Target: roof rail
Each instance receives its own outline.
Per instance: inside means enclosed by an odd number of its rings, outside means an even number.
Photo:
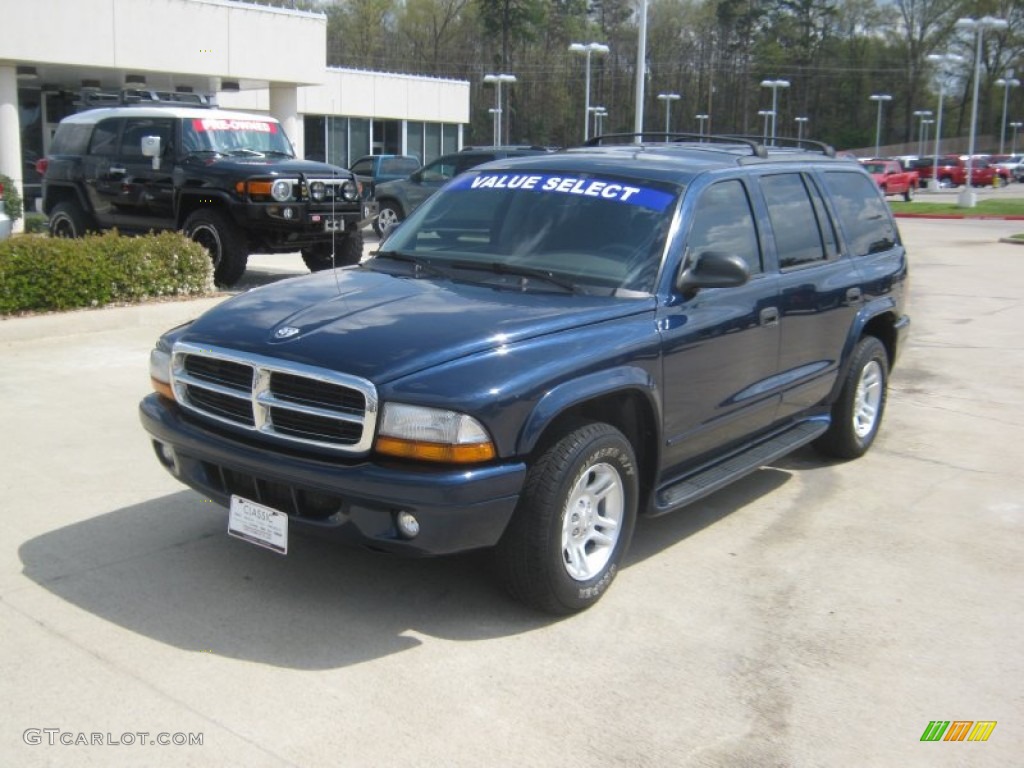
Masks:
[[[781,148],[792,148],[821,153],[829,157],[835,157],[835,151],[834,147],[825,143],[808,139],[776,136],[766,145],[766,149]],[[764,137],[745,135],[737,135],[730,138],[759,141],[765,141]]]
[[[750,150],[752,155],[759,157],[766,157],[765,147],[755,137],[741,136],[730,136],[711,134],[698,134],[682,132],[646,132],[607,134],[593,137],[582,145],[588,147],[603,146],[609,139],[618,140],[627,139],[632,142],[638,139],[642,142],[646,140],[668,142],[680,141],[704,143],[708,144],[717,143],[745,144]],[[622,143],[620,140],[614,143]]]
[[[138,89],[102,90],[94,88],[85,88],[80,91],[79,98],[75,103],[81,110],[100,107],[123,106],[163,106],[213,108],[217,106],[215,99],[211,96],[197,93],[180,91],[165,91]]]

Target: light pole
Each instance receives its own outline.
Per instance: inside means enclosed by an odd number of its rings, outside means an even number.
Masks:
[[[798,124],[798,141],[802,141],[803,137],[803,132],[804,126],[809,120],[809,118],[805,116],[799,116],[794,119]]]
[[[1003,154],[1007,116],[1008,94],[1010,88],[1020,86],[1020,80],[1013,77],[1013,70],[1008,70],[1005,77],[996,80],[995,85],[1004,88],[1003,112],[1002,115],[1000,139],[999,154]]]
[[[705,123],[709,118],[709,114],[698,114],[694,116],[699,122],[699,136],[702,141],[704,134],[704,127]]]
[[[492,144],[497,147],[499,143],[500,123],[500,118],[502,110],[499,108],[489,108],[488,111],[492,116]]]
[[[763,139],[764,144],[768,142],[769,128],[769,123],[770,119],[774,119],[774,110],[759,110],[758,115],[764,118]]]
[[[882,103],[892,100],[892,96],[888,94],[872,94],[868,100],[876,101],[878,106],[877,111],[876,132],[875,149],[874,156],[877,158],[880,154],[880,141],[881,127]]]
[[[924,131],[924,120],[933,114],[931,110],[913,110],[913,115],[919,119],[919,137],[918,156],[922,156],[924,149],[924,141],[923,137]]]
[[[484,83],[495,84],[497,118],[497,129],[495,132],[495,146],[501,145],[502,141],[502,122],[501,120],[502,110],[501,87],[503,83],[513,83],[517,81],[516,76],[509,74],[486,74],[483,79]]]
[[[969,149],[966,164],[966,185],[964,191],[958,196],[958,205],[962,207],[975,207],[977,198],[971,188],[972,182],[973,158],[975,151],[975,142],[979,87],[981,56],[983,33],[985,29],[1005,29],[1008,25],[1007,21],[986,15],[980,19],[966,18],[959,18],[955,24],[956,28],[976,32],[975,51],[974,78],[972,104],[972,112],[969,135]]]
[[[769,88],[772,90],[771,129],[771,138],[773,145],[776,135],[777,96],[778,89],[791,87],[789,81],[781,79],[765,79],[760,83],[761,87]]]
[[[667,135],[670,131],[670,114],[671,104],[673,101],[681,99],[681,95],[676,93],[658,93],[657,98],[665,103],[665,132]]]
[[[594,120],[594,136],[600,136],[602,132],[604,118],[608,115],[606,108],[603,106],[590,107],[590,112],[592,113]]]
[[[935,124],[935,120],[929,118],[921,121],[923,130],[923,139],[921,143],[922,149],[919,153],[919,158],[923,156],[924,149],[927,145],[929,138],[930,126]]]
[[[585,98],[584,121],[584,141],[589,140],[590,98],[591,54],[607,54],[610,50],[607,45],[595,42],[585,44],[575,43],[570,44],[569,51],[576,53],[585,54],[586,59],[585,74]]]
[[[1009,126],[1013,129],[1011,149],[1011,154],[1016,155],[1016,145],[1017,133],[1020,128],[1024,125],[1024,123],[1017,121],[1013,122],[1009,122]]]
[[[944,91],[945,82],[949,75],[948,66],[964,62],[963,56],[947,53],[945,54],[931,54],[927,56],[928,60],[939,65],[939,94],[932,176],[930,187],[934,190],[939,190],[938,167],[938,159],[940,152]]]

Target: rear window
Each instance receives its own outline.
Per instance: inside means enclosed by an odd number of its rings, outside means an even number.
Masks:
[[[93,127],[91,124],[75,123],[63,123],[58,127],[50,149],[52,155],[67,154],[80,155],[85,153]]]
[[[862,256],[891,249],[898,243],[896,229],[885,202],[871,178],[859,173],[833,171],[824,173],[825,184],[835,205],[836,212],[853,256]]]
[[[415,171],[419,168],[419,162],[414,158],[406,158],[398,157],[396,158],[386,158],[381,161],[380,168],[380,173],[384,174],[401,175],[407,175]]]

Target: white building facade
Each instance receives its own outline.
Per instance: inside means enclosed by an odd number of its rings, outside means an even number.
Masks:
[[[128,88],[213,94],[221,107],[269,113],[280,120],[299,155],[345,166],[365,154],[413,154],[425,162],[442,153],[461,149],[463,128],[469,119],[469,82],[326,67],[327,26],[324,14],[223,0],[0,0],[0,173],[14,180],[31,211],[40,188],[34,161],[45,154],[59,119],[80,109],[82,90]]]

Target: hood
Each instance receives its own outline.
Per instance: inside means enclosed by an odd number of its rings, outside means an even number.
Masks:
[[[269,176],[292,177],[302,174],[321,177],[330,176],[337,176],[341,178],[353,178],[352,172],[340,167],[314,161],[294,159],[285,159],[273,156],[261,157],[248,157],[220,156],[218,157],[194,157],[191,161],[201,163],[211,170],[230,175],[242,177],[261,175]]]
[[[236,296],[202,315],[183,333],[182,340],[330,368],[369,379],[378,385],[458,358],[544,335],[654,309],[654,298],[625,299],[499,289],[477,284],[394,276],[357,267],[317,273],[280,282]]]

